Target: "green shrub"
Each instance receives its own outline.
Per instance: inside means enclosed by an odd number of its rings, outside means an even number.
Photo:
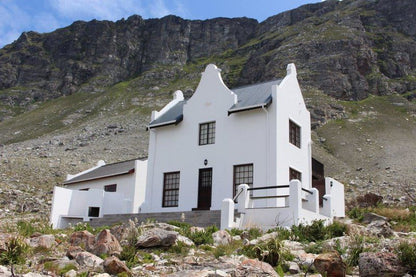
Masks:
[[[179,254],[185,256],[189,251],[190,246],[189,246],[184,243],[180,241],[177,241],[175,244],[168,248],[168,252],[173,253]]]
[[[248,230],[249,234],[249,238],[250,240],[255,239],[258,237],[262,236],[263,235],[263,231],[261,229],[257,228],[251,228]]]
[[[238,251],[242,246],[242,242],[240,241],[232,241],[231,243],[224,245],[220,245],[213,249],[212,251],[215,257],[218,258],[221,256],[228,256],[238,252]]]
[[[229,230],[227,229],[226,231],[232,236],[240,236],[244,231],[244,230],[236,228],[233,228]]]
[[[17,229],[17,231],[21,236],[28,237],[34,234],[35,232],[45,234],[51,234],[55,232],[52,227],[52,226],[48,221],[40,220],[33,221],[33,220],[29,221],[19,220],[16,225]]]
[[[180,234],[187,237],[193,241],[196,245],[208,244],[212,244],[213,242],[212,234],[217,231],[218,231],[218,228],[214,225],[208,227],[201,231],[197,231],[191,232],[191,229],[185,226],[184,228],[179,231]]]
[[[167,223],[174,226],[178,227],[182,229],[187,229],[187,228],[189,229],[192,225],[188,223],[184,222],[176,221],[168,221]]]
[[[26,244],[22,238],[18,237],[14,237],[7,241],[5,246],[6,250],[0,254],[0,264],[5,265],[10,265],[11,267],[11,271],[13,277],[14,275],[14,265],[17,264],[22,264],[26,261],[26,257],[30,249],[28,245]]]
[[[402,265],[406,267],[410,270],[412,274],[416,274],[416,245],[415,243],[411,244],[407,242],[403,242],[397,247],[396,251],[400,261],[401,261]]]
[[[341,236],[346,232],[347,228],[345,224],[338,222],[334,222],[326,227],[323,220],[314,220],[311,225],[306,225],[300,224],[297,226],[292,226],[291,232],[291,236],[297,240],[303,242],[316,242]]]
[[[264,242],[260,242],[255,245],[247,245],[242,248],[241,253],[251,258],[257,258],[262,261],[266,262],[273,266],[283,265],[285,261],[292,260],[294,257],[288,251],[284,249],[281,243],[278,239],[270,239]]]
[[[334,221],[334,222],[326,227],[326,231],[327,235],[326,234],[327,239],[343,236],[346,233],[347,229],[347,225],[337,221]]]
[[[125,262],[127,267],[131,268],[132,267],[138,264],[138,258],[136,255],[136,249],[134,245],[129,244],[129,245],[123,247],[123,249],[121,253],[120,254],[120,260],[126,261]]]
[[[76,272],[77,268],[74,264],[68,264],[63,267],[63,268],[58,271],[58,275],[61,276],[66,275],[64,274],[71,270],[75,270]]]
[[[293,226],[291,230],[292,230],[292,233],[296,239],[297,240],[303,242],[315,242],[320,241],[325,239],[325,228],[324,224],[322,220],[317,220],[312,222],[312,224],[308,225],[299,224],[298,226]]]
[[[349,247],[348,256],[346,260],[346,264],[349,266],[357,266],[358,264],[359,256],[361,253],[366,251],[366,248],[364,248],[364,237],[360,236],[355,236]]]
[[[291,230],[283,227],[278,227],[267,230],[267,233],[271,233],[275,232],[278,233],[277,238],[280,240],[288,240],[292,239],[292,234]]]
[[[356,220],[360,222],[363,220],[364,214],[366,214],[368,211],[368,209],[357,207],[355,207],[353,208],[347,212],[348,216],[351,218]]]

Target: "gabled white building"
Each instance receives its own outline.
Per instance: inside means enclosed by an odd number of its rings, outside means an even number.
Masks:
[[[54,228],[64,228],[70,223],[82,221],[89,221],[90,218],[101,217],[105,214],[115,214],[138,213],[140,205],[144,202],[147,166],[147,160],[136,159],[106,165],[104,161],[99,161],[96,166],[75,175],[68,175],[63,187],[55,186],[52,204],[51,217],[51,222]]]
[[[101,165],[74,176],[69,176],[64,184],[66,188],[55,187],[51,219],[54,227],[63,227],[74,219],[88,220],[92,217],[101,217],[105,214],[180,212],[196,210],[221,210],[221,228],[258,226],[264,228],[270,228],[278,225],[289,226],[320,219],[331,221],[334,216],[344,217],[344,186],[333,179],[324,177],[323,165],[312,159],[311,148],[310,114],[306,108],[298,82],[295,64],[288,64],[287,75],[281,79],[229,90],[222,80],[219,68],[211,64],[206,67],[196,91],[189,100],[185,100],[181,91],[175,91],[173,100],[160,111],[153,111],[148,128],[150,135],[147,161],[134,160],[110,165]],[[240,213],[240,218],[234,218],[236,208]]]
[[[220,210],[225,198],[234,198],[239,192],[238,185],[245,184],[256,189],[247,194],[250,199],[249,208],[264,207],[287,207],[290,190],[289,182],[296,179],[300,181],[301,194],[297,201],[307,200],[305,194],[318,195],[317,190],[312,189],[312,171],[310,115],[305,105],[297,79],[295,64],[288,64],[287,75],[281,79],[229,90],[221,78],[220,70],[213,64],[207,66],[195,93],[189,100],[185,100],[181,91],[175,91],[173,100],[159,112],[154,111],[148,128],[150,133],[146,195],[145,200],[141,208],[141,212],[165,212],[199,210],[203,209]],[[343,216],[343,201],[342,208],[338,208],[338,216]],[[289,225],[300,222],[292,218]],[[247,206],[246,204],[238,203],[240,209]]]

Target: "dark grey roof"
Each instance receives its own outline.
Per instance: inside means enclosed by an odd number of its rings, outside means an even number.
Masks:
[[[279,80],[270,81],[263,83],[250,85],[233,89],[230,90],[237,94],[238,99],[238,103],[234,104],[228,111],[228,114],[248,110],[264,107],[267,107],[272,101],[272,85],[279,85],[283,79],[277,79]],[[179,102],[155,120],[152,121],[148,126],[149,129],[173,124],[177,124],[183,120],[183,106],[186,102],[185,100]]]
[[[236,112],[258,108],[270,105],[272,98],[272,85],[279,85],[283,79],[276,80],[258,84],[250,85],[238,88],[231,89],[238,97],[238,102],[232,106],[229,110],[229,114]]]
[[[149,129],[157,127],[169,125],[174,124],[178,124],[183,118],[183,105],[187,102],[184,100],[177,103],[177,104],[172,107],[158,118],[152,121],[148,126]]]
[[[135,166],[135,160],[130,160],[111,164],[107,164],[86,173],[73,178],[64,182],[64,186],[65,185],[73,184],[98,179],[116,176],[133,173]]]

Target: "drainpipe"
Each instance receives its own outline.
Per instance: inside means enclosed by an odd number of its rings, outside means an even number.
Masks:
[[[309,177],[308,175],[309,181],[309,188],[312,188],[312,148],[311,150],[312,145],[312,141],[310,140],[308,143],[308,159],[309,173]]]
[[[270,175],[269,177],[270,167],[269,169],[270,163],[269,161],[270,157],[270,142],[269,144],[270,138],[269,117],[269,113],[263,104],[262,108],[263,110],[266,114],[266,155],[266,186],[269,186],[270,184]]]

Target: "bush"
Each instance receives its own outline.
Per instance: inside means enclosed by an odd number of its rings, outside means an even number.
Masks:
[[[212,252],[216,258],[219,258],[220,256],[231,255],[234,253],[238,252],[242,245],[242,242],[240,241],[232,241],[231,243],[224,245],[220,245],[213,249]]]
[[[37,232],[38,233],[47,234],[51,234],[55,232],[52,227],[52,226],[48,221],[40,220],[35,220],[27,221],[19,220],[16,225],[17,229],[17,231],[21,236],[28,237],[32,235]]]
[[[406,267],[410,270],[412,274],[416,274],[416,244],[410,244],[407,242],[403,242],[397,247],[396,251],[400,261],[402,265]]]
[[[328,239],[331,238],[343,236],[346,233],[347,229],[347,225],[337,221],[334,221],[334,222],[326,227],[327,237]]]
[[[188,223],[184,222],[176,221],[168,221],[167,223],[174,226],[178,227],[182,229],[187,229],[187,228],[189,229],[192,225]]]
[[[317,242],[336,237],[342,236],[346,232],[347,228],[345,224],[338,222],[334,222],[326,227],[323,220],[317,220],[312,222],[312,224],[308,225],[299,224],[298,226],[292,226],[291,232],[291,236],[297,240],[303,242]]]
[[[286,250],[283,247],[281,243],[278,239],[270,239],[266,241],[258,243],[257,245],[249,245],[242,247],[241,253],[251,258],[257,258],[262,261],[266,262],[273,266],[283,265],[285,261],[293,260],[293,256]]]
[[[21,237],[15,237],[10,239],[10,240],[6,242],[6,251],[0,254],[0,264],[4,265],[8,265],[21,264],[25,262],[26,255],[28,254],[30,248],[29,247],[24,241]]]
[[[359,256],[361,253],[366,251],[366,249],[364,247],[364,237],[360,236],[354,236],[348,251],[348,256],[346,260],[346,264],[349,266],[357,266],[358,264]]]
[[[182,235],[187,237],[193,241],[196,245],[208,244],[212,244],[213,242],[212,234],[217,231],[218,231],[218,228],[214,225],[206,228],[202,231],[197,231],[191,232],[191,231],[190,227],[185,226],[178,232]]]

